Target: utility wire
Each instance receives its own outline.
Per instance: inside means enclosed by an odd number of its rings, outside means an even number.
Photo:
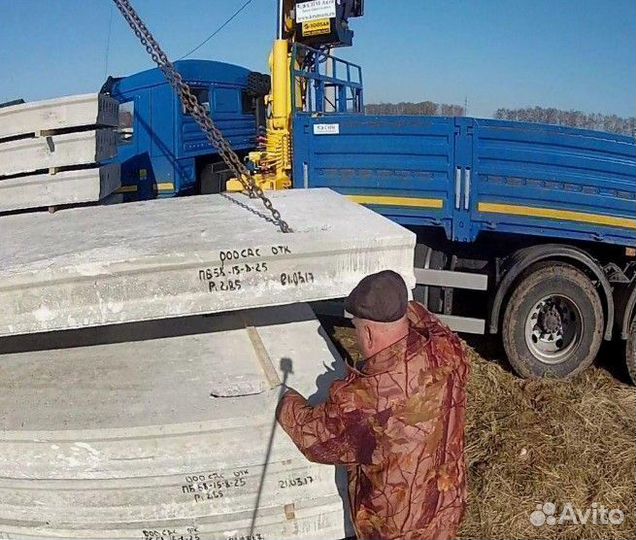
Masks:
[[[198,50],[208,42],[214,37],[243,11],[247,6],[253,2],[253,0],[248,0],[236,11],[220,26],[202,42],[186,54],[176,60],[181,60],[189,56]]]
[[[110,11],[108,27],[106,43],[105,56],[105,66],[104,81],[108,77],[109,65],[109,60],[111,41],[112,28],[113,16],[113,4],[111,3],[110,7]]]

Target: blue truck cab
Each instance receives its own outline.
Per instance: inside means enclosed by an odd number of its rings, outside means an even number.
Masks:
[[[117,161],[121,164],[122,184],[121,192],[126,200],[141,200],[221,191],[229,174],[226,167],[197,124],[184,110],[179,99],[159,69],[152,69],[122,78],[110,78],[101,91],[110,94],[120,102],[119,144]],[[183,60],[175,63],[176,68],[212,117],[239,156],[244,157],[256,144],[258,104],[251,79],[254,74],[246,68],[221,62],[202,60]]]

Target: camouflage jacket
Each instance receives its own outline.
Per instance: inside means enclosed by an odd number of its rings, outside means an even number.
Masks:
[[[427,539],[442,540],[455,537],[464,510],[466,497],[466,474],[464,458],[465,389],[469,368],[460,340],[421,305],[411,302],[408,311],[410,330],[406,337],[368,360],[360,371],[351,368],[347,378],[332,385],[328,400],[319,407],[311,407],[303,397],[294,391],[287,392],[281,402],[278,413],[279,422],[305,456],[313,462],[346,465],[349,478],[349,501],[357,538],[370,540],[395,539]]]

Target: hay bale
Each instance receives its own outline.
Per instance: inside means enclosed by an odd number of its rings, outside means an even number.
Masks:
[[[469,470],[469,504],[460,533],[461,539],[631,539],[636,537],[635,511],[636,507],[636,389],[619,382],[602,369],[592,368],[570,381],[522,380],[495,363],[486,361],[471,349],[472,370],[468,391],[468,408],[466,434],[466,457]],[[534,526],[530,521],[530,514],[545,502],[556,503],[558,516],[567,502],[580,511],[593,510],[593,503],[624,511],[625,519],[621,525],[594,524],[591,514],[586,525],[572,524]],[[352,328],[342,321],[325,325],[341,350],[355,360],[360,358]]]

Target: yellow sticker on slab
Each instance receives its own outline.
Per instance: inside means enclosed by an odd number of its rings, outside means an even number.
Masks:
[[[302,32],[303,36],[311,36],[327,34],[331,33],[331,19],[320,19],[318,20],[308,21],[302,23]]]

